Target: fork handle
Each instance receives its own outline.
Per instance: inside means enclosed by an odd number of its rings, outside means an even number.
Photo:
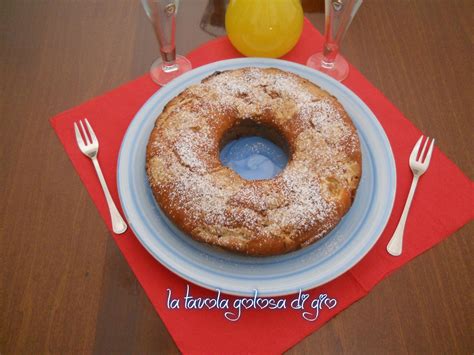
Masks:
[[[411,186],[405,205],[404,209],[397,227],[390,241],[387,246],[387,252],[394,256],[399,256],[402,252],[403,238],[405,226],[408,214],[413,198],[417,185],[419,177],[418,175],[414,175]]]
[[[112,225],[113,232],[117,234],[123,234],[127,229],[127,225],[120,214],[111,196],[103,175],[98,161],[96,156],[92,158],[92,161],[94,166],[106,199],[111,217]]]

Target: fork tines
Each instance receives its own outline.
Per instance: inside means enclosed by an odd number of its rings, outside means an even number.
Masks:
[[[77,122],[74,122],[74,127],[76,138],[77,141],[80,146],[82,145],[86,146],[87,145],[94,144],[98,141],[92,128],[87,119],[88,118],[84,118],[84,119],[86,127],[85,129],[82,119],[78,121],[81,128],[82,136],[79,130]]]
[[[420,163],[425,164],[429,164],[434,146],[435,139],[433,138],[430,145],[428,150],[425,155],[426,148],[430,139],[430,137],[426,137],[422,150],[419,149],[423,140],[424,136],[422,135],[417,142],[412,151],[410,158],[410,160],[417,161]]]

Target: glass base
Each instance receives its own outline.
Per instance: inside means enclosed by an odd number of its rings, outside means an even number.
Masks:
[[[153,81],[162,87],[175,78],[188,71],[192,69],[192,66],[189,60],[185,57],[180,55],[176,55],[175,65],[171,66],[165,66],[161,58],[156,59],[151,66],[150,71],[150,75]]]
[[[341,55],[337,55],[334,62],[328,63],[323,60],[324,57],[322,52],[313,55],[309,58],[306,65],[312,68],[320,71],[326,74],[339,81],[342,81],[347,78],[349,71],[349,67],[348,63]]]

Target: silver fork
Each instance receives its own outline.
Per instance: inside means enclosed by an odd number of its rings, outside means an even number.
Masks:
[[[423,160],[424,154],[429,140],[428,136],[422,148],[421,154],[418,154],[420,149],[421,143],[423,139],[423,134],[417,142],[412,151],[409,160],[409,164],[414,176],[412,182],[411,186],[403,212],[398,225],[390,241],[387,246],[387,250],[391,255],[396,256],[401,255],[402,251],[403,237],[406,220],[413,198],[417,185],[419,177],[425,173],[429,165],[435,141],[433,138],[425,158]]]
[[[127,225],[121,216],[111,196],[103,175],[97,158],[99,143],[97,138],[87,119],[84,119],[87,129],[84,128],[83,122],[79,119],[79,124],[81,128],[84,138],[80,134],[78,126],[76,122],[74,122],[74,127],[77,143],[82,153],[87,156],[92,160],[94,166],[101,185],[108,205],[111,218],[113,231],[117,234],[123,234],[127,229]],[[87,133],[87,132],[89,133],[90,139]]]

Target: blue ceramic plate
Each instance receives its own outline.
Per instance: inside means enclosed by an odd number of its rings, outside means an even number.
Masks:
[[[302,65],[280,60],[256,58],[243,58],[216,62],[193,70],[181,76],[154,94],[137,113],[130,125],[123,140],[118,161],[118,188],[122,206],[130,226],[141,243],[157,260],[170,270],[191,282],[209,289],[219,289],[225,293],[250,297],[256,288],[260,296],[276,296],[289,294],[315,287],[326,283],[347,271],[363,258],[374,245],[383,231],[392,210],[396,187],[396,175],[394,159],[389,142],[383,129],[370,109],[348,88],[324,74]],[[363,161],[363,173],[354,203],[349,212],[329,235],[307,248],[281,256],[262,258],[241,256],[218,250],[195,241],[183,234],[164,217],[157,205],[148,184],[145,168],[145,155],[147,142],[156,118],[169,101],[189,86],[215,72],[248,66],[274,67],[295,73],[313,82],[338,98],[356,125],[361,141]]]

